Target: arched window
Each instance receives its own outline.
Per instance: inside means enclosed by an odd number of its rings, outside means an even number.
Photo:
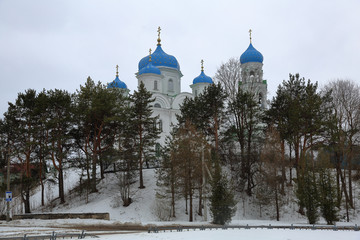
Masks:
[[[154,90],[158,90],[158,82],[156,81],[154,81]]]
[[[173,92],[174,90],[174,84],[172,79],[169,79],[168,82],[168,91],[169,91]]]
[[[154,106],[156,108],[161,108],[161,105],[159,103],[155,103]]]
[[[253,83],[254,82],[255,74],[252,70],[250,73],[250,83]]]

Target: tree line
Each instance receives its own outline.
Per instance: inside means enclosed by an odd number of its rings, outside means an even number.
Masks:
[[[121,90],[114,88],[108,88],[100,82],[96,83],[89,77],[76,93],[70,93],[64,90],[44,90],[40,92],[30,89],[18,94],[16,101],[9,104],[8,108],[0,122],[0,130],[1,152],[0,161],[2,170],[10,160],[13,166],[19,166],[20,171],[17,183],[20,187],[20,196],[24,205],[25,214],[31,212],[30,206],[31,190],[34,186],[41,185],[41,203],[44,207],[44,182],[48,165],[56,170],[56,178],[58,185],[60,203],[65,203],[64,176],[64,170],[69,167],[75,167],[81,170],[84,181],[81,187],[91,192],[96,192],[99,178],[104,178],[105,171],[111,164],[113,171],[120,169],[123,174],[119,178],[123,183],[123,188],[129,187],[135,175],[140,177],[140,188],[144,188],[142,171],[143,163],[152,161],[154,157],[154,144],[159,134],[159,130],[156,126],[157,117],[152,117],[151,105],[152,99],[151,94],[145,89],[144,84],[140,84],[137,91],[127,97]],[[125,204],[130,204],[131,198],[126,190],[122,196]]]
[[[8,159],[21,166],[20,180],[21,194],[26,213],[30,212],[30,191],[33,186],[40,185],[42,190],[42,205],[44,205],[44,181],[46,174],[45,165],[50,163],[56,171],[60,203],[66,202],[63,183],[65,167],[73,166],[82,171],[82,187],[89,192],[96,192],[98,182],[109,169],[118,175],[121,199],[125,207],[132,203],[131,186],[139,179],[139,189],[144,188],[143,168],[151,166],[156,157],[160,160],[157,172],[157,185],[156,200],[169,209],[165,214],[169,218],[176,218],[178,204],[183,203],[190,222],[194,220],[194,214],[205,216],[209,204],[214,223],[228,223],[235,212],[236,196],[244,194],[254,198],[259,206],[272,206],[274,217],[279,220],[285,196],[294,193],[297,199],[298,212],[306,216],[310,223],[315,223],[321,215],[330,224],[338,219],[341,208],[346,211],[346,220],[350,222],[350,211],[355,208],[354,181],[359,181],[360,147],[360,86],[349,80],[338,80],[330,82],[320,90],[318,84],[294,74],[280,84],[274,97],[269,104],[269,108],[265,109],[259,104],[255,83],[253,91],[244,91],[240,86],[240,64],[237,60],[231,59],[219,67],[215,76],[216,83],[209,86],[198,96],[186,99],[181,106],[176,123],[164,146],[158,149],[156,144],[160,131],[157,125],[158,117],[152,117],[152,96],[141,83],[136,91],[127,97],[118,89],[107,89],[105,85],[95,82],[89,77],[84,85],[73,94],[63,90],[44,90],[40,92],[31,89],[19,94],[15,102],[10,104],[0,123],[0,168],[4,167]]]
[[[214,222],[223,224],[231,220],[236,202],[233,194],[244,193],[250,197],[254,197],[260,206],[273,206],[273,216],[280,220],[280,211],[286,195],[293,193],[297,197],[298,212],[308,218],[310,224],[316,223],[321,215],[330,225],[338,220],[340,210],[344,209],[346,213],[346,221],[350,220],[349,212],[355,208],[353,181],[359,181],[360,147],[360,86],[349,80],[334,80],[320,90],[318,84],[304,78],[297,74],[290,74],[288,80],[284,80],[279,86],[275,96],[271,101],[268,109],[264,109],[258,102],[256,83],[252,91],[245,91],[237,85],[241,80],[238,60],[231,59],[219,68],[215,76],[217,83],[208,86],[202,94],[191,99],[186,99],[181,107],[178,122],[163,152],[162,168],[158,171],[158,187],[157,198],[170,206],[170,217],[175,217],[176,200],[184,199],[189,221],[193,221],[193,197],[197,199],[199,209],[195,212],[202,217],[205,200],[210,199],[210,207]]]

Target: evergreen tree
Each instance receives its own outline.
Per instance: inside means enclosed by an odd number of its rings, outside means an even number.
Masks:
[[[231,101],[228,107],[229,111],[231,114],[231,124],[228,129],[229,134],[231,134],[236,140],[240,148],[240,154],[239,163],[235,173],[240,190],[246,189],[246,193],[250,196],[252,195],[252,191],[255,186],[254,179],[255,172],[257,172],[257,164],[259,157],[259,153],[255,149],[259,149],[259,145],[261,140],[262,128],[262,110],[255,100],[254,94],[251,92],[240,90],[236,94],[235,99]]]
[[[296,194],[299,202],[299,206],[304,206],[305,210],[305,214],[308,218],[309,224],[314,224],[317,222],[319,215],[318,211],[319,203],[319,197],[317,184],[316,173],[314,169],[310,167],[308,163],[305,163],[305,165],[302,169],[301,173],[297,179],[297,187]]]
[[[48,106],[46,110],[47,116],[47,125],[48,133],[49,151],[50,157],[54,166],[58,173],[58,177],[59,193],[60,203],[65,203],[64,176],[64,170],[67,159],[70,157],[72,148],[72,138],[71,133],[73,125],[74,125],[72,121],[73,117],[73,109],[72,96],[66,91],[56,89],[54,90],[50,90],[47,92],[48,100]]]
[[[209,160],[208,151],[209,153],[209,146],[205,138],[201,132],[196,130],[195,126],[193,126],[189,120],[186,123],[178,128],[174,137],[170,152],[171,170],[175,174],[175,178],[180,186],[186,202],[186,208],[189,204],[189,211],[185,211],[189,214],[189,221],[193,222],[193,202],[196,190],[199,194],[199,205],[202,206],[202,191],[205,184],[204,179],[204,168]]]
[[[211,207],[210,205],[210,210],[213,217],[213,224],[219,224],[223,225],[230,222],[232,217],[236,210],[235,206],[236,204],[233,193],[231,192],[227,178],[221,172],[221,168],[217,162],[215,165],[215,171],[213,175],[213,179],[211,181],[211,188],[212,186],[210,201]]]
[[[160,167],[156,169],[157,179],[157,186],[158,188],[156,192],[156,197],[160,202],[165,201],[170,198],[170,214],[169,212],[170,217],[175,218],[176,216],[176,212],[175,203],[177,199],[180,192],[179,189],[179,183],[178,175],[175,170],[175,166],[174,162],[171,157],[171,151],[174,147],[173,144],[172,137],[167,137],[165,146],[161,149],[161,158]],[[174,131],[171,135],[175,135]]]
[[[9,103],[8,111],[4,114],[6,124],[10,129],[7,130],[11,131],[11,147],[12,157],[16,159],[18,164],[21,168],[20,176],[21,188],[21,196],[25,209],[25,213],[31,213],[30,205],[31,189],[34,185],[36,179],[33,175],[31,169],[34,162],[34,155],[37,144],[36,141],[36,137],[38,129],[36,126],[38,120],[35,114],[36,101],[37,95],[35,90],[30,89],[25,91],[25,93],[19,93],[15,103]]]
[[[220,83],[217,84],[212,84],[205,88],[204,92],[198,96],[193,99],[186,99],[180,108],[181,114],[177,116],[178,121],[180,125],[184,125],[186,121],[190,121],[192,125],[196,126],[196,129],[202,131],[213,143],[213,147],[219,155],[220,132],[220,128],[224,123],[226,117],[225,112],[225,104],[226,94]]]
[[[87,163],[87,168],[90,168],[90,158],[91,160],[91,192],[97,192],[96,184],[97,166],[100,165],[100,170],[101,178],[104,178],[104,162],[100,155],[114,146],[117,127],[119,123],[119,115],[123,110],[123,106],[122,95],[115,89],[107,89],[106,86],[99,82],[96,84],[89,76],[84,86],[80,86],[80,91],[77,92],[76,101],[77,127],[74,132],[77,144],[85,155]],[[89,178],[90,178],[89,169],[87,169]]]
[[[143,168],[144,160],[149,167],[149,162],[154,156],[155,142],[158,138],[160,133],[156,126],[156,122],[159,117],[152,117],[153,112],[151,108],[151,103],[153,103],[155,99],[152,98],[152,94],[148,91],[146,89],[143,82],[141,82],[138,88],[138,91],[134,91],[134,94],[130,98],[131,104],[131,121],[133,125],[133,129],[135,133],[135,139],[136,157],[138,161],[139,171],[140,184],[139,188],[145,188],[144,184],[143,173]]]
[[[318,158],[319,165],[318,168],[318,180],[319,202],[321,214],[327,222],[327,224],[331,225],[338,221],[338,217],[337,198],[336,187],[334,177],[331,173],[331,165],[329,161],[329,155],[323,151],[320,151]]]

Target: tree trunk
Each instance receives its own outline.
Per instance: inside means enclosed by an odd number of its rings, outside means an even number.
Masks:
[[[200,186],[199,191],[199,202],[198,215],[201,216],[202,216],[202,190]]]
[[[44,203],[44,185],[42,177],[43,163],[42,157],[41,159],[40,157],[40,161],[39,166],[40,164],[39,171],[39,176],[41,187],[41,206],[42,206],[46,205]]]
[[[352,171],[351,160],[350,160],[348,172],[348,179],[349,195],[349,203],[351,208],[354,208],[353,194],[352,191]]]
[[[293,177],[292,176],[293,163],[292,162],[292,145],[293,144],[289,143],[289,158],[290,168],[289,166],[290,174],[289,185],[292,186]]]
[[[192,222],[193,222],[193,195],[191,187],[191,185],[190,185],[189,200],[189,210],[190,212],[189,217],[189,221]]]
[[[63,172],[63,171],[61,164],[59,167],[59,194],[60,202],[61,204],[65,203],[64,185]]]
[[[285,195],[285,184],[286,180],[285,165],[285,140],[282,140],[281,143],[281,171],[282,175],[281,190],[281,194]]]
[[[278,192],[278,188],[279,187],[275,186],[275,196],[276,212],[276,217],[277,221],[280,221],[279,206]]]
[[[140,138],[139,143],[139,180],[140,184],[139,188],[141,189],[145,188],[144,184],[143,175],[143,151],[142,146],[143,142],[141,141],[143,141],[142,130],[140,130],[139,134]]]
[[[92,171],[91,188],[91,192],[96,192],[98,191],[96,187],[96,172],[97,160],[97,156],[95,152],[93,153],[92,164]]]
[[[100,165],[100,171],[101,179],[102,179],[106,178],[104,176],[104,170],[103,161],[101,157],[100,157],[99,161]]]
[[[30,206],[30,183],[28,182],[26,182],[26,185],[24,191],[22,191],[22,198],[24,203],[25,213],[31,213]],[[25,180],[28,181],[29,181],[29,179]]]

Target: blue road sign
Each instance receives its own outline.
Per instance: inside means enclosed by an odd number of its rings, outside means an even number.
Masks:
[[[11,191],[7,191],[6,194],[6,201],[8,202],[12,201],[12,192]]]

